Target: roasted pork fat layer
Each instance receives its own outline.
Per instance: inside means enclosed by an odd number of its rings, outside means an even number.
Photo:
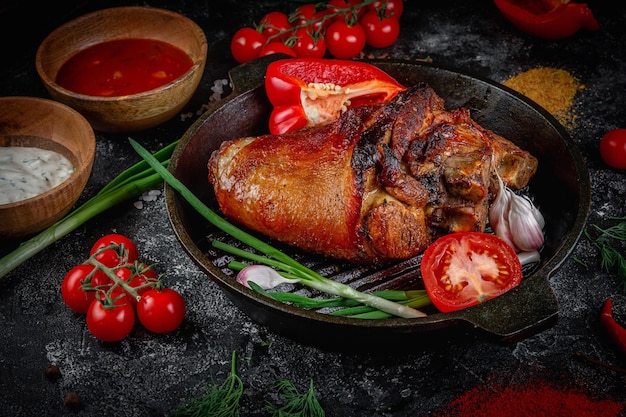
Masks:
[[[209,181],[213,186],[218,203],[224,215],[256,231],[304,250],[358,263],[404,259],[420,254],[431,242],[442,234],[459,231],[484,231],[490,202],[497,191],[496,171],[505,184],[515,189],[525,186],[536,171],[537,159],[507,140],[475,123],[465,108],[446,112],[443,101],[428,85],[419,85],[401,93],[388,103],[349,109],[335,122],[286,134],[242,138],[225,142],[212,155],[208,163]]]

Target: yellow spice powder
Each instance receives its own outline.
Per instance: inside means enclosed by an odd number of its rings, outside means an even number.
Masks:
[[[567,127],[573,127],[575,123],[575,115],[572,111],[573,101],[577,92],[585,87],[574,77],[567,70],[547,67],[538,67],[524,72],[514,76],[503,82],[504,85],[520,93],[534,101],[550,113],[563,125]]]

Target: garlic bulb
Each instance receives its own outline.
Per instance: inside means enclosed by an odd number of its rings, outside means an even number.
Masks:
[[[528,197],[518,195],[505,186],[501,179],[497,176],[499,184],[499,191],[489,211],[489,221],[494,233],[517,251],[533,251],[538,249],[544,244],[544,238],[542,230],[545,224],[545,221],[542,214],[533,204]]]

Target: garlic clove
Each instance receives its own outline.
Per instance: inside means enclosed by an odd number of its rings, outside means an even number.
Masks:
[[[250,288],[249,281],[253,282],[265,290],[274,288],[283,283],[294,283],[300,281],[299,279],[292,279],[286,278],[281,275],[274,269],[270,267],[262,265],[251,265],[242,269],[236,276],[236,281],[248,288]]]
[[[521,196],[527,201],[530,206],[530,209],[538,224],[541,229],[543,229],[545,225],[545,220],[542,214],[538,208],[533,204],[529,197],[525,196]]]
[[[529,199],[515,194],[511,192],[511,202],[508,217],[509,228],[514,242],[518,249],[525,251],[531,251],[539,249],[544,244],[544,238],[542,230],[543,216],[539,217],[539,221],[537,215],[538,211],[530,201]]]
[[[499,188],[498,192],[489,210],[489,222],[495,234],[501,238],[518,252],[523,251],[533,251],[538,249],[544,244],[543,228],[545,224],[544,217],[528,197],[517,195],[504,184],[498,175],[497,177]]]
[[[510,192],[503,184],[498,176],[498,180],[500,185],[498,193],[490,208],[488,215],[490,225],[495,235],[496,235],[506,242],[506,243],[517,251],[518,249],[515,244],[509,225],[508,213],[510,209]]]

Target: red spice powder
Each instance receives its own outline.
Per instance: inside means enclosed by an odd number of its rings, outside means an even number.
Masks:
[[[466,392],[446,406],[430,416],[433,417],[517,417],[540,416],[561,417],[615,417],[624,416],[626,411],[625,404],[611,399],[598,399],[579,389],[558,387],[553,384],[539,379],[521,384],[506,384],[482,385]]]

